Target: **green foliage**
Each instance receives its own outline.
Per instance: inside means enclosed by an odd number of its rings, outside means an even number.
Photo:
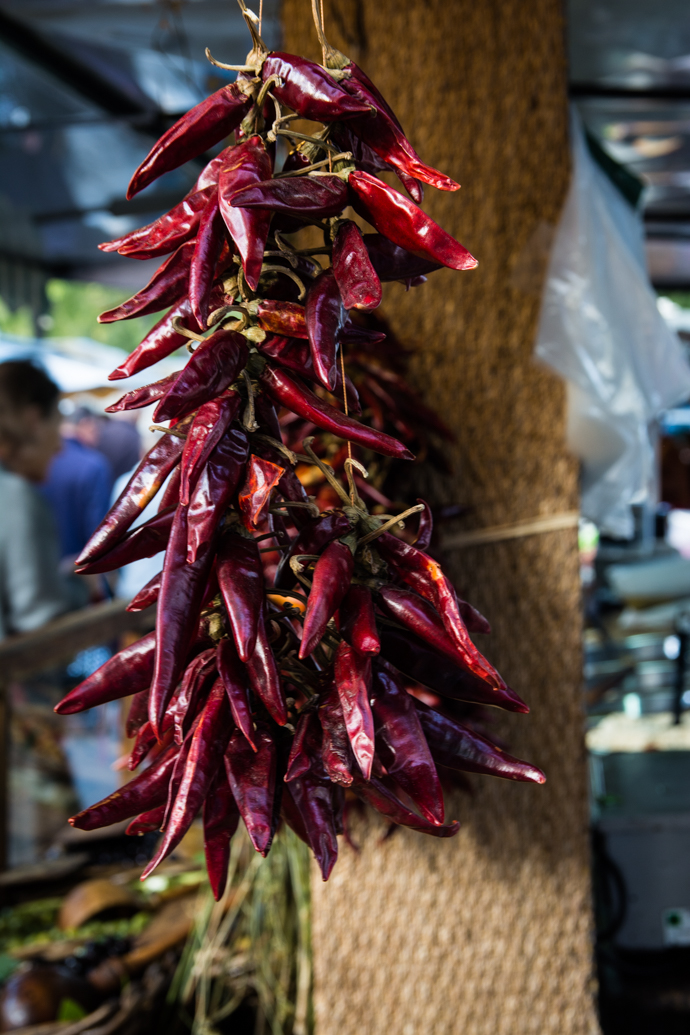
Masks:
[[[13,907],[8,907],[0,911],[0,953],[22,946],[40,942],[52,942],[76,936],[85,940],[98,941],[107,937],[133,937],[140,933],[150,920],[150,912],[140,912],[129,918],[102,921],[94,920],[72,931],[64,931],[57,927],[57,917],[63,900],[58,898],[48,898],[26,903]]]
[[[686,291],[663,291],[664,296],[669,298],[676,304],[685,308],[690,308],[690,292]]]
[[[49,305],[49,313],[43,330],[47,337],[86,337],[131,352],[160,317],[161,313],[110,324],[99,324],[96,319],[101,312],[115,307],[128,298],[131,292],[98,283],[50,279],[46,288]],[[13,313],[0,297],[0,332],[20,337],[35,337],[35,331],[29,307],[21,307]]]
[[[68,997],[61,1000],[59,1006],[56,1020],[59,1022],[73,1022],[78,1021],[87,1016],[86,1010],[78,1003],[75,1000]]]

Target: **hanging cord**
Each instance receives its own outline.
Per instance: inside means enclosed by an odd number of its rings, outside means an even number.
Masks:
[[[260,0],[259,13],[258,32],[260,37],[262,34],[262,29],[263,7],[263,0]]]

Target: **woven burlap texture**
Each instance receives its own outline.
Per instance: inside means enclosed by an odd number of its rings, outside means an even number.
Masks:
[[[479,645],[532,707],[530,716],[498,717],[495,732],[507,739],[513,752],[543,767],[549,778],[544,788],[473,777],[474,796],[456,794],[448,800],[448,815],[464,824],[455,840],[438,840],[401,830],[380,844],[385,827],[376,817],[355,824],[360,854],[345,846],[328,885],[313,880],[316,1035],[490,1035],[590,1035],[598,1031],[594,1001],[583,716],[581,709],[581,627],[576,532],[571,529],[449,552],[443,562],[463,594],[487,615],[494,629]],[[382,310],[403,342],[415,348],[413,379],[456,432],[456,479],[442,481],[423,466],[412,471],[419,487],[436,501],[463,502],[472,509],[447,529],[449,533],[577,510],[576,468],[564,449],[564,392],[560,384],[531,360],[545,259],[568,183],[567,113],[562,12],[559,0],[404,0],[325,0],[326,29],[331,42],[360,62],[395,108],[418,153],[464,185],[458,194],[426,190],[425,209],[479,258],[479,269],[465,273],[438,271],[424,287],[406,293],[400,285],[387,286]],[[285,49],[319,57],[308,0],[284,0]]]

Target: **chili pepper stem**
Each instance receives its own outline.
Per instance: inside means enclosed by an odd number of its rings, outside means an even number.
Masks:
[[[402,523],[405,518],[424,509],[424,504],[417,504],[396,517],[392,517],[377,529],[368,533],[360,539],[358,545],[364,545],[372,541],[398,524]]]
[[[242,372],[242,377],[245,383],[248,399],[247,405],[242,418],[243,425],[248,431],[253,432],[257,431],[259,426],[255,418],[254,390],[250,376],[245,368]]]
[[[314,465],[318,467],[324,475],[331,486],[338,494],[341,500],[350,506],[350,498],[335,477],[331,469],[318,458],[311,448],[311,444],[314,440],[313,436],[303,440],[303,447]]]

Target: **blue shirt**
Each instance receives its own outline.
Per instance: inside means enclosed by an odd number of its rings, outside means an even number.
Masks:
[[[46,479],[40,488],[42,493],[52,510],[57,527],[62,558],[79,554],[109,508],[110,489],[113,481],[110,465],[107,459],[96,450],[82,444],[77,439],[63,439],[63,447],[52,462]]]

